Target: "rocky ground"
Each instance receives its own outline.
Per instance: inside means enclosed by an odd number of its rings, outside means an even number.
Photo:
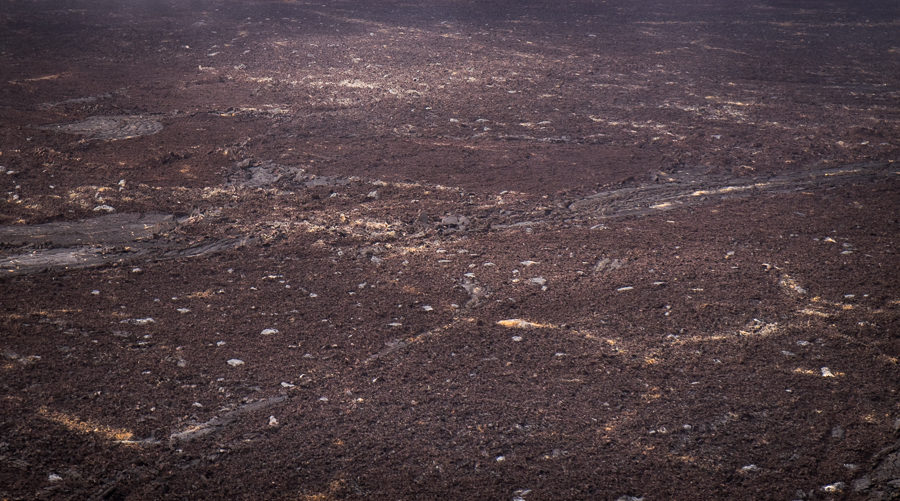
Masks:
[[[900,495],[900,258],[900,169],[900,7],[891,1],[811,2],[499,1],[330,1],[0,0],[0,497],[7,499],[285,498],[290,499],[897,499]]]

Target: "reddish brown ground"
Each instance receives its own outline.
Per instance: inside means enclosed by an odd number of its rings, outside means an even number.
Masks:
[[[900,171],[900,7],[895,1],[474,1],[0,0],[0,396],[0,499],[632,499],[894,499],[900,496],[900,258]]]

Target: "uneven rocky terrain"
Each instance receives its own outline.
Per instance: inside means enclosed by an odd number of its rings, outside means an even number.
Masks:
[[[897,499],[900,495],[900,165],[900,5],[890,1],[484,1],[0,0],[0,498],[7,499],[755,499]]]

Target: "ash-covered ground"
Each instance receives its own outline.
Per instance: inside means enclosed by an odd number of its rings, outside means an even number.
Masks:
[[[682,499],[897,499],[900,494],[900,215],[900,5],[893,1],[472,1],[0,0],[0,496],[4,499]]]

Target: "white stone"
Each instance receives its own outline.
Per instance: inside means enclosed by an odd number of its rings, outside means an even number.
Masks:
[[[838,493],[843,491],[846,486],[843,482],[835,482],[835,483],[822,486],[821,490],[825,492],[832,493]]]

